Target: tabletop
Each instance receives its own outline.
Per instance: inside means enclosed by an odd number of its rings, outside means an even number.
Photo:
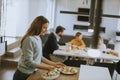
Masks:
[[[104,67],[100,67],[85,65],[81,65],[80,71],[79,78],[78,80],[111,80],[111,78],[108,68]]]
[[[59,77],[56,79],[53,80],[78,80],[80,68],[74,67],[79,71],[75,74],[67,75],[68,74],[63,74],[61,73]],[[46,71],[43,70],[38,70],[30,76],[27,80],[46,80],[41,77],[41,74]]]
[[[99,59],[113,60],[120,60],[120,56],[118,56],[118,57],[111,54],[104,53],[100,52],[96,52],[96,50],[95,50],[90,53],[87,52],[83,50],[74,50],[66,51],[64,46],[62,46],[61,49],[56,50],[52,53],[55,55],[69,56],[80,57],[90,58]],[[90,50],[89,48],[88,50]],[[91,50],[93,50],[92,48]],[[95,51],[95,52],[94,53],[94,51]]]

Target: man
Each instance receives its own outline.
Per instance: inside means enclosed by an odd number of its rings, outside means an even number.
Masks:
[[[61,26],[57,26],[56,31],[55,32],[51,32],[49,35],[47,40],[43,48],[43,56],[50,60],[55,59],[57,60],[55,61],[62,61],[63,62],[65,58],[64,56],[58,56],[52,55],[53,51],[58,49],[59,47],[59,40],[63,34],[65,29],[65,28]]]

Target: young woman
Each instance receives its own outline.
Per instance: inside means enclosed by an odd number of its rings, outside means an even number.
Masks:
[[[98,49],[105,53],[106,52],[109,54],[111,54],[115,56],[118,56],[118,52],[115,51],[110,49],[111,50],[107,50],[106,46],[103,41],[103,40],[99,35],[98,40]]]
[[[102,51],[106,51],[106,45],[104,43],[102,38],[101,37],[100,35],[98,38],[98,49]]]
[[[59,62],[55,63],[55,62],[50,61],[42,56],[42,45],[41,40],[39,36],[40,35],[44,35],[46,33],[48,26],[49,22],[46,18],[42,16],[38,16],[32,23],[28,30],[27,31],[27,32],[23,37],[21,41],[21,46],[22,54],[19,62],[18,63],[17,69],[14,75],[13,80],[26,80],[38,67],[38,69],[42,69],[50,71],[51,70],[55,67],[61,67],[65,66],[65,65]],[[40,65],[41,61],[50,65],[53,65],[51,66],[46,66],[41,64]]]

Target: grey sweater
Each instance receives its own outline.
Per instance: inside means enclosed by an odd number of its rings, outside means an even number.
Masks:
[[[42,45],[41,40],[39,36],[30,36],[26,38],[25,39],[22,44],[22,48],[21,51],[22,49],[22,54],[20,60],[18,64],[18,68],[17,66],[18,70],[19,70],[24,73],[29,74],[33,73],[35,70],[37,66],[37,65],[41,63],[41,59],[43,58],[42,53]]]

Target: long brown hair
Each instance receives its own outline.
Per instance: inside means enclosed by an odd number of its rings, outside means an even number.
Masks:
[[[35,18],[29,28],[26,33],[23,37],[21,41],[21,46],[22,48],[22,44],[25,38],[29,36],[39,35],[42,29],[42,27],[45,23],[49,23],[49,21],[43,16],[39,16]]]

